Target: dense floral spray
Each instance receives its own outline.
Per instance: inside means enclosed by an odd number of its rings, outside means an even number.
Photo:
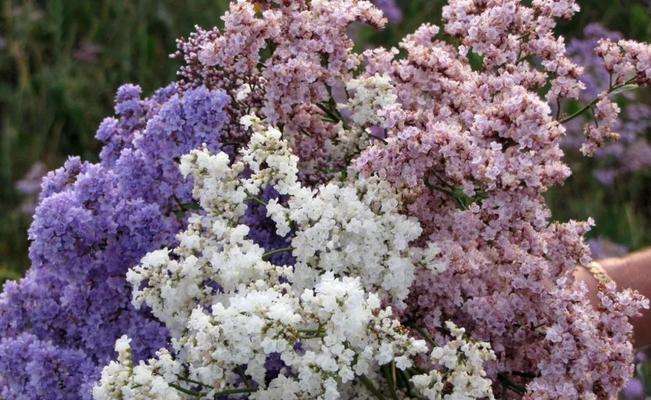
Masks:
[[[584,69],[567,55],[564,39],[554,34],[557,18],[569,19],[580,9],[573,0],[450,0],[443,10],[443,28],[427,24],[402,40],[399,47],[355,53],[348,32],[351,23],[365,23],[380,29],[387,19],[371,2],[354,0],[237,1],[224,16],[224,29],[200,29],[178,44],[176,56],[184,61],[176,83],[143,100],[136,86],[125,85],[117,94],[116,117],[104,121],[97,136],[105,144],[97,166],[72,158],[63,168],[47,176],[30,233],[32,269],[25,279],[7,285],[0,301],[0,395],[23,399],[174,399],[234,397],[256,399],[614,399],[633,372],[630,317],[649,304],[636,293],[602,285],[595,307],[586,298],[586,288],[573,280],[574,268],[591,260],[583,238],[592,222],[552,222],[543,195],[570,175],[560,147],[568,125],[589,112],[581,151],[590,155],[614,137],[619,109],[612,96],[651,82],[651,45],[606,38],[596,45],[609,81],[572,115],[561,112],[566,100],[582,100]]]

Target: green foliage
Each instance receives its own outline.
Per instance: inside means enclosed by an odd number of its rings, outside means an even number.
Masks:
[[[94,133],[101,119],[111,112],[114,93],[118,86],[126,81],[140,84],[146,93],[173,80],[178,64],[167,57],[175,48],[175,38],[186,35],[192,31],[194,24],[213,26],[228,4],[223,0],[92,0],[0,0],[0,205],[0,281],[28,267],[26,230],[30,219],[14,210],[22,200],[14,185],[37,160],[43,160],[50,169],[58,167],[68,155],[79,155],[88,160],[96,159],[98,142],[94,140]]]
[[[622,32],[627,39],[632,39],[644,41],[648,41],[651,36],[651,5],[648,1],[642,0],[577,0],[581,8],[581,12],[571,21],[562,25],[559,32],[570,37],[580,33],[583,27],[592,22],[598,22],[612,30]]]
[[[403,20],[398,24],[388,24],[384,30],[380,31],[376,31],[368,27],[362,27],[355,32],[359,39],[358,43],[359,49],[381,45],[397,46],[400,40],[406,35],[415,31],[422,23],[432,23],[440,26],[442,5],[447,1],[439,0],[396,0],[403,12]]]
[[[651,171],[646,170],[615,181],[612,187],[604,186],[592,176],[595,160],[582,159],[577,155],[572,163],[573,173],[564,186],[553,189],[548,195],[547,199],[551,207],[556,220],[564,221],[570,219],[584,220],[591,217],[596,221],[596,225],[588,235],[593,238],[605,238],[625,246],[630,249],[637,249],[648,246],[651,242],[651,208],[648,203],[651,198]]]

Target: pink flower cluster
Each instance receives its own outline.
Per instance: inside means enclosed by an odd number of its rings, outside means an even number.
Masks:
[[[617,84],[630,83],[636,83],[642,85],[646,85],[651,84],[651,45],[628,40],[620,40],[615,43],[609,39],[604,39],[599,42],[595,52],[604,59],[604,66],[613,76],[613,83]]]
[[[356,55],[346,30],[353,21],[382,27],[385,22],[381,12],[366,1],[349,0],[245,1],[233,2],[223,32],[199,30],[180,45],[177,55],[187,62],[180,72],[181,87],[205,86],[225,89],[236,102],[229,111],[235,116],[253,111],[280,127],[299,159],[302,180],[307,184],[325,181],[341,171],[352,157],[359,173],[379,175],[400,190],[405,213],[418,218],[425,231],[421,239],[441,246],[440,260],[449,267],[439,276],[423,271],[411,289],[407,310],[400,316],[406,326],[427,330],[437,341],[445,341],[444,321],[451,320],[467,329],[472,337],[490,342],[498,359],[488,367],[496,395],[502,398],[548,399],[614,399],[633,372],[630,317],[648,304],[641,296],[629,291],[618,292],[614,286],[602,286],[599,304],[593,308],[586,296],[586,289],[572,278],[575,267],[590,262],[590,253],[582,239],[592,222],[553,222],[543,196],[551,186],[562,184],[569,174],[560,145],[568,118],[559,113],[562,99],[578,99],[585,85],[579,80],[584,69],[567,58],[564,39],[555,35],[556,18],[569,18],[580,9],[574,0],[535,0],[529,5],[517,0],[450,0],[443,10],[445,35],[434,25],[424,25],[401,42],[400,49],[373,49]],[[339,130],[348,122],[337,106],[350,97],[346,84],[354,78],[389,77],[397,102],[382,113],[382,125],[367,128],[381,138],[344,156],[338,152]],[[613,75],[611,89],[624,83],[650,84],[651,75],[651,47],[627,41],[603,41],[598,50]],[[614,134],[611,128],[619,111],[605,94],[592,104],[599,125],[587,128],[589,153]],[[233,123],[224,139],[237,146],[247,134]]]
[[[564,38],[555,36],[554,29],[556,25],[555,18],[570,18],[580,9],[574,0],[534,0],[532,6],[526,6],[524,2],[513,0],[468,0],[466,1],[451,1],[443,10],[443,16],[446,21],[445,31],[461,40],[464,50],[471,50],[482,55],[485,67],[503,71],[506,79],[533,90],[542,88],[551,79],[551,86],[546,97],[551,102],[555,102],[561,98],[577,98],[584,85],[578,80],[582,72],[582,68],[574,63],[566,56]],[[529,63],[523,63],[519,61],[536,59],[542,68],[538,69]]]
[[[577,118],[566,124],[568,134],[563,144],[564,149],[573,151],[583,147],[595,153],[597,165],[592,174],[600,183],[609,186],[622,179],[651,166],[651,144],[647,141],[645,136],[651,124],[651,105],[644,103],[644,94],[638,91],[627,90],[620,93],[610,95],[622,109],[615,125],[604,125],[604,121],[599,121],[599,126],[603,126],[612,132],[616,132],[620,137],[617,141],[605,144],[599,143],[601,147],[596,149],[595,141],[584,144],[585,140],[584,131],[592,132],[598,127],[594,124],[585,125],[586,117],[593,118],[593,114],[585,113],[583,118]],[[613,84],[610,72],[604,66],[604,60],[595,53],[595,49],[600,39],[610,39],[612,43],[623,39],[620,33],[610,31],[597,23],[590,23],[584,30],[583,37],[573,39],[568,46],[568,52],[573,60],[585,67],[585,73],[582,79],[586,87],[580,98],[581,102],[589,103],[611,88]],[[635,87],[630,85],[621,89],[631,89]]]
[[[614,43],[610,38],[600,39],[595,50],[596,54],[603,59],[604,66],[609,75],[609,85],[607,90],[599,94],[593,103],[594,124],[590,123],[586,125],[584,130],[588,140],[581,148],[581,152],[587,155],[591,155],[607,141],[619,138],[619,134],[614,131],[620,111],[619,106],[608,96],[640,86],[651,84],[651,45],[636,42],[629,40],[620,40]]]
[[[584,130],[587,140],[581,147],[581,153],[588,155],[593,155],[597,149],[603,146],[607,141],[618,140],[620,136],[614,130],[617,123],[620,111],[620,107],[613,101],[609,99],[607,94],[603,93],[599,98],[594,107],[593,112],[595,122],[586,124]]]
[[[402,42],[407,58],[394,60],[395,51],[375,50],[368,53],[367,74],[388,73],[393,78],[404,115],[389,131],[387,144],[376,144],[360,156],[357,166],[365,173],[376,173],[404,190],[408,213],[418,217],[428,234],[427,239],[440,244],[448,270],[441,275],[420,277],[414,285],[405,319],[435,332],[450,317],[472,331],[475,336],[491,343],[499,358],[493,369],[493,377],[504,383],[503,389],[532,399],[587,398],[596,393],[602,398],[612,398],[631,373],[632,348],[626,336],[631,332],[626,318],[635,313],[642,300],[635,294],[604,288],[603,305],[595,311],[571,277],[576,265],[588,263],[589,253],[581,238],[589,228],[589,223],[549,223],[550,214],[542,195],[553,185],[561,183],[570,175],[559,147],[564,128],[551,114],[551,108],[535,92],[536,87],[502,73],[507,70],[527,71],[532,65],[487,66],[474,72],[467,58],[455,48],[433,38],[437,30],[427,25]]]
[[[212,88],[223,88],[240,103],[233,107],[232,113],[245,113],[257,108],[269,122],[282,127],[289,136],[295,152],[302,159],[301,170],[302,178],[309,182],[325,181],[329,170],[344,168],[342,161],[334,163],[333,144],[338,131],[332,120],[341,118],[336,109],[336,100],[345,98],[344,84],[353,77],[353,73],[361,63],[361,56],[352,51],[354,44],[348,34],[348,28],[354,22],[368,24],[377,28],[383,27],[386,22],[382,12],[367,1],[338,0],[309,2],[305,0],[281,2],[268,0],[255,2],[243,1],[234,2],[230,10],[223,18],[225,25],[224,32],[199,30],[186,41],[180,41],[176,56],[185,59],[186,64],[179,72],[184,86],[206,85]],[[231,136],[240,137],[245,133],[236,125],[240,118],[230,118],[235,123],[227,131]],[[324,121],[323,112],[328,114],[329,121]]]

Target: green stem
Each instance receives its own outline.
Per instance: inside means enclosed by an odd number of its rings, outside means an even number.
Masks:
[[[324,116],[329,119],[333,123],[337,123],[341,122],[344,129],[348,129],[348,126],[344,118],[339,111],[336,106],[336,104],[332,98],[328,101],[327,106],[322,103],[316,105],[325,114]]]
[[[246,388],[230,389],[224,390],[220,392],[215,393],[215,397],[225,396],[238,394],[251,393],[255,392],[259,389],[255,388],[251,388],[247,387]]]
[[[520,395],[524,395],[526,392],[526,388],[511,381],[506,375],[502,374],[498,374],[498,379],[501,384],[507,389],[519,394]]]
[[[185,206],[178,198],[176,195],[174,195],[172,196],[175,201],[179,207],[180,207],[182,212],[188,211],[188,210]]]
[[[239,366],[236,370],[237,373],[240,377],[244,383],[244,384],[248,386],[252,386],[251,382],[249,380],[246,375],[244,368],[241,366]]]
[[[199,397],[203,395],[203,393],[199,392],[195,392],[184,388],[175,384],[170,383],[169,386],[185,394],[195,397]]]
[[[184,377],[180,375],[176,375],[178,379],[204,387],[208,387],[210,385],[207,385],[201,382],[195,380],[189,379],[191,378]]]
[[[226,396],[236,394],[250,393],[254,392],[258,390],[257,388],[249,387],[242,388],[228,389],[218,392],[214,394],[215,397]],[[169,386],[175,389],[184,393],[195,397],[199,397],[205,394],[201,392],[196,392],[189,389],[184,388],[178,385],[170,383]],[[184,381],[198,385],[205,388],[210,388],[211,386],[198,381],[197,381],[177,375],[177,378]]]
[[[562,124],[570,121],[579,116],[589,109],[596,105],[600,101],[602,97],[598,96],[593,100],[589,103],[574,113],[558,121]],[[619,89],[634,82],[638,78],[636,76],[621,84],[611,87],[606,94],[606,97],[618,89]]]
[[[200,205],[194,202],[188,203],[182,203],[178,197],[174,195],[173,194],[173,198],[181,210],[181,212],[185,212],[193,210],[197,210],[201,208]]]
[[[260,205],[264,207],[268,206],[266,205],[268,204],[258,197],[252,194],[247,191],[245,191],[246,195],[247,195],[247,199],[251,200]]]
[[[419,395],[412,390],[413,383],[411,381],[411,373],[407,370],[406,370],[398,372],[400,377],[401,375],[404,381],[404,386],[406,387],[407,393],[410,398],[413,398],[421,400],[428,400],[423,397]]]
[[[588,104],[569,116],[564,118],[559,121],[562,125],[563,124],[570,121],[584,113],[587,110],[594,106],[600,99],[600,97],[596,98]]]
[[[259,389],[247,387],[245,388],[229,389],[214,393],[214,397],[218,397],[238,394],[251,393],[255,392]],[[185,394],[195,397],[199,397],[205,394],[201,392],[195,392],[191,390],[187,389],[175,384],[169,384],[169,386]]]
[[[369,378],[364,375],[358,376],[360,381],[377,399],[382,400],[386,400],[385,398],[380,392],[373,384]]]
[[[281,253],[287,252],[291,252],[295,249],[292,247],[284,247],[286,248],[281,248],[270,251],[262,255],[262,259],[266,261],[271,257],[274,255]]]
[[[433,348],[438,346],[436,342],[422,329],[418,327],[412,327],[413,331],[414,330]]]
[[[317,104],[317,107],[323,111],[326,117],[330,119],[331,121],[335,123],[340,122],[339,117],[335,114],[329,109],[325,106],[321,104]]]
[[[470,198],[464,194],[462,189],[453,187],[449,184],[445,182],[442,178],[432,171],[431,174],[440,182],[446,186],[437,185],[429,182],[430,176],[426,176],[424,180],[425,185],[431,190],[434,191],[435,190],[450,196],[454,199],[460,209],[465,211],[469,209],[469,205],[473,203],[481,200],[484,195],[480,192],[476,198]]]
[[[395,361],[392,361],[390,367],[390,379],[391,395],[393,400],[399,400],[396,392],[397,384],[396,370]]]
[[[323,326],[319,325],[319,327],[315,329],[300,329],[297,331],[300,335],[301,339],[308,339],[321,338],[325,337],[325,332],[323,328]]]

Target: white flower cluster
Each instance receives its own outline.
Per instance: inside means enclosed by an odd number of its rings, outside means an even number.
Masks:
[[[426,374],[419,375],[412,378],[416,390],[428,399],[447,400],[467,400],[479,398],[486,398],[493,399],[490,379],[486,378],[483,369],[484,362],[496,359],[487,342],[472,342],[464,339],[465,329],[457,327],[453,322],[446,322],[447,327],[454,338],[443,347],[435,347],[430,354],[431,361],[436,365],[441,365],[443,369],[433,370]],[[443,395],[443,388],[451,383],[449,393]]]
[[[388,294],[394,304],[402,306],[414,278],[415,264],[430,254],[409,245],[421,235],[421,229],[417,221],[404,217],[398,213],[399,203],[390,185],[375,178],[364,181],[358,178],[353,185],[330,183],[321,187],[316,191],[302,189],[289,198],[285,207],[276,200],[269,202],[268,213],[277,225],[277,234],[284,236],[290,232],[290,226],[294,226],[296,230],[292,243],[296,259],[294,284],[301,288],[311,288],[323,272],[331,271],[341,276],[358,276],[366,289]],[[438,249],[433,245],[428,250],[436,255]],[[444,265],[433,263],[429,264],[443,270]]]
[[[338,105],[341,110],[349,112],[351,120],[358,126],[362,126],[385,125],[387,114],[397,107],[397,96],[389,77],[384,75],[375,74],[373,76],[349,80],[346,85],[346,89],[351,95],[347,103]]]
[[[156,399],[179,400],[183,398],[178,390],[167,383],[176,380],[176,376],[180,371],[167,350],[163,349],[157,352],[157,359],[150,360],[149,365],[142,362],[138,366],[133,365],[130,341],[125,335],[116,341],[115,348],[118,355],[117,361],[110,362],[102,371],[102,376],[111,379],[102,379],[93,390],[93,399],[98,400],[111,400],[118,399],[141,400]]]
[[[428,351],[425,342],[408,337],[391,317],[391,309],[381,310],[379,298],[362,290],[358,279],[350,278],[337,279],[330,273],[324,275],[314,289],[304,291],[299,297],[288,283],[262,289],[260,282],[232,296],[228,305],[216,303],[209,314],[197,307],[188,322],[189,332],[179,340],[191,379],[210,384],[211,388],[206,395],[210,397],[234,387],[241,378],[236,372],[239,365],[245,365],[241,372],[258,389],[249,396],[254,399],[312,398],[340,399],[340,388],[356,384],[356,378],[375,370],[377,366],[394,360],[404,369],[412,366],[412,360],[416,355]],[[273,353],[279,354],[284,366],[282,374],[265,387],[266,361]]]
[[[155,358],[133,367],[128,338],[124,337],[117,342],[118,359],[105,367],[93,393],[95,399],[162,399],[210,398],[229,395],[247,395],[249,399],[267,400],[376,398],[382,392],[392,393],[393,398],[411,398],[413,390],[430,399],[464,399],[492,397],[490,382],[484,378],[482,363],[493,356],[488,346],[464,339],[462,330],[451,329],[455,339],[443,347],[430,348],[424,340],[418,340],[394,318],[391,307],[382,308],[382,300],[401,304],[413,279],[415,269],[427,264],[436,265],[438,250],[433,244],[423,250],[409,244],[422,233],[417,222],[400,215],[396,193],[377,178],[333,183],[314,189],[303,187],[297,179],[297,161],[277,129],[264,126],[256,117],[245,117],[242,122],[253,130],[248,148],[242,151],[240,160],[230,165],[225,154],[212,155],[200,149],[182,158],[182,173],[194,176],[194,193],[203,211],[190,217],[188,228],[178,236],[179,247],[152,252],[127,274],[132,287],[135,306],[148,305],[156,317],[165,323],[172,335],[171,352],[161,349]],[[268,261],[268,253],[248,238],[249,228],[240,223],[248,199],[263,202],[255,196],[270,184],[282,196],[267,203],[268,213],[276,223],[279,235],[293,235],[292,250],[297,261],[295,266],[277,266]],[[276,369],[267,365],[275,357]],[[450,384],[456,397],[449,397]],[[430,362],[422,363],[430,352]]]
[[[341,120],[335,124],[336,138],[332,141],[328,141],[325,145],[328,153],[333,159],[334,165],[350,165],[352,160],[372,144],[373,140],[385,140],[383,130],[393,127],[403,114],[402,108],[399,104],[395,89],[388,76],[376,74],[371,76],[352,79],[346,83],[347,100],[343,103],[335,104]]]

